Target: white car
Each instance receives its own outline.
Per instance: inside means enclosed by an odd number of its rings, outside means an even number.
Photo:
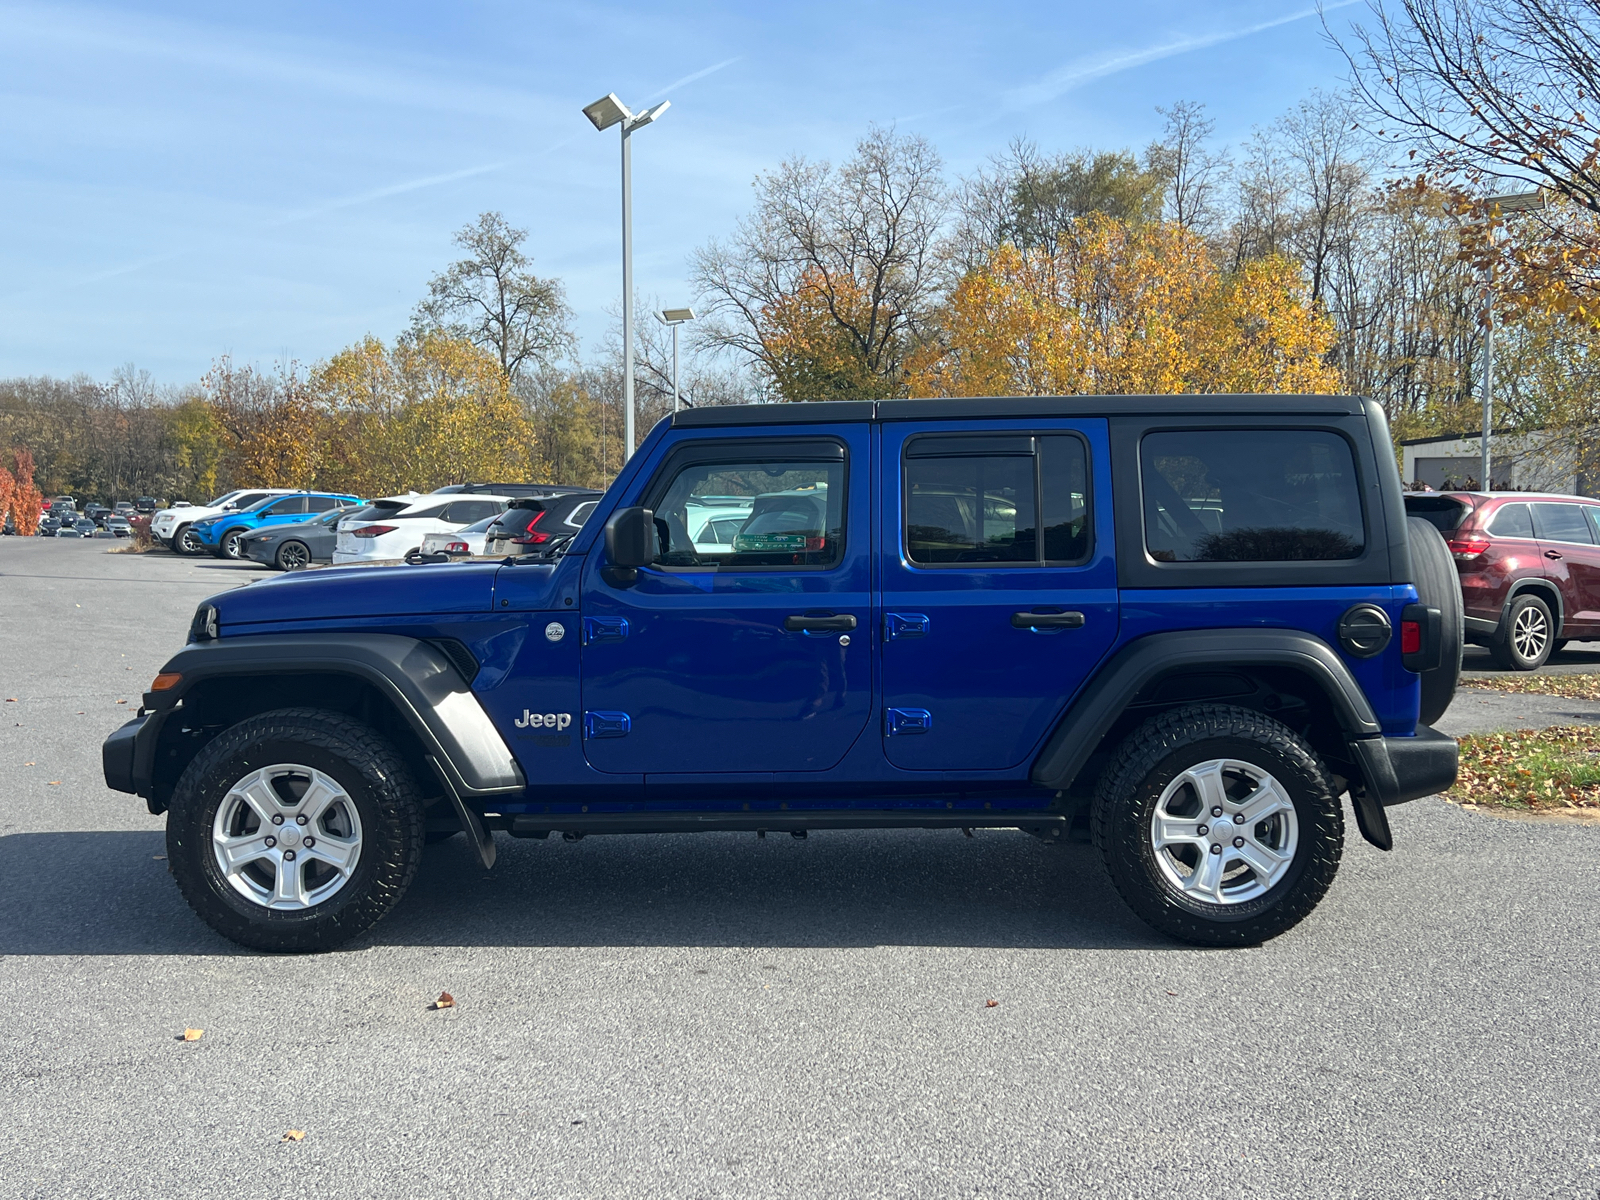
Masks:
[[[712,558],[730,555],[734,552],[733,540],[751,516],[753,500],[728,497],[716,497],[703,500],[690,499],[687,506],[688,533],[696,554],[703,558]]]
[[[421,545],[421,554],[446,553],[455,556],[485,554],[486,534],[500,514],[496,513],[462,529],[451,532],[436,532],[425,535]]]
[[[238,489],[224,494],[201,506],[189,504],[162,509],[154,514],[151,521],[151,533],[157,540],[182,554],[199,554],[207,552],[207,547],[188,529],[194,522],[229,511],[240,510],[270,496],[293,494],[298,489]]]
[[[404,559],[413,549],[420,552],[424,538],[430,533],[453,533],[502,513],[510,502],[510,497],[476,494],[436,494],[400,496],[373,501],[339,523],[334,559],[334,565]]]

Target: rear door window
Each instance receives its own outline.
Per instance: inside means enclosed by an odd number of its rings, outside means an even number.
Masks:
[[[1535,535],[1529,505],[1522,503],[1505,504],[1494,514],[1489,526],[1489,531],[1494,537],[1532,539]]]
[[[333,496],[309,496],[307,500],[307,511],[311,513],[324,513],[340,507],[344,502]]]
[[[1532,505],[1535,526],[1539,540],[1586,544],[1594,544],[1594,539],[1581,505],[1560,503],[1537,503]]]
[[[1146,548],[1156,562],[1244,562],[1342,560],[1360,557],[1365,544],[1359,485],[1349,444],[1336,433],[1301,429],[1234,429],[1151,432],[1140,443]]]
[[[907,559],[919,566],[974,564],[1070,564],[1086,559],[1089,547],[1087,459],[1083,440],[1073,435],[931,436],[914,439],[907,446],[905,468],[905,543]]]

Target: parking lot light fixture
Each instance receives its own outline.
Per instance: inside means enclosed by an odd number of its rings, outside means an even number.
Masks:
[[[635,447],[635,410],[633,364],[631,229],[631,177],[630,136],[633,131],[654,122],[671,106],[668,100],[635,114],[612,92],[581,110],[599,132],[619,125],[621,138],[623,286],[622,304],[624,351],[623,375],[625,426],[624,463],[631,457]]]
[[[672,329],[672,377],[673,411],[678,412],[680,407],[679,392],[679,348],[678,329],[681,324],[695,319],[695,313],[691,307],[661,310],[658,318]]]

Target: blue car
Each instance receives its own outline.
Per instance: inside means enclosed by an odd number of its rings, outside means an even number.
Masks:
[[[360,504],[359,497],[342,494],[303,492],[268,497],[245,509],[227,512],[195,522],[189,527],[203,548],[215,556],[233,559],[243,558],[242,538],[264,527],[282,524],[303,523],[325,513]]]
[[[1129,908],[1162,933],[1200,945],[1247,946],[1278,935],[1309,915],[1335,878],[1350,817],[1368,843],[1391,848],[1387,807],[1448,788],[1456,776],[1457,743],[1430,728],[1454,695],[1462,644],[1462,605],[1451,554],[1434,526],[1407,516],[1386,420],[1376,403],[1345,397],[1086,396],[777,404],[679,411],[655,427],[560,556],[294,573],[212,597],[195,612],[188,645],[165,664],[134,719],[104,744],[106,782],[167,814],[168,864],[190,906],[217,931],[247,947],[322,950],[368,930],[405,894],[428,841],[465,831],[486,868],[495,862],[496,837],[712,831],[806,835],[813,830],[1011,828],[1048,842],[1093,840]],[[730,528],[704,535],[708,510]]]

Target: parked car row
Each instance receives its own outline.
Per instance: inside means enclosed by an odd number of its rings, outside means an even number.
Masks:
[[[426,494],[412,493],[364,501],[353,495],[284,489],[241,489],[221,495],[207,504],[176,506],[155,512],[151,522],[151,535],[180,554],[249,559],[286,571],[324,563],[344,564],[415,559],[422,555],[456,557],[478,554],[550,556],[559,553],[579,529],[601,494],[593,489],[543,484],[475,483],[451,485]]]
[[[1465,641],[1487,647],[1495,663],[1504,670],[1534,671],[1570,641],[1600,640],[1600,501],[1567,495],[1514,492],[1408,493],[1404,501],[1409,515],[1427,520],[1443,533],[1458,570],[1462,594]]]

